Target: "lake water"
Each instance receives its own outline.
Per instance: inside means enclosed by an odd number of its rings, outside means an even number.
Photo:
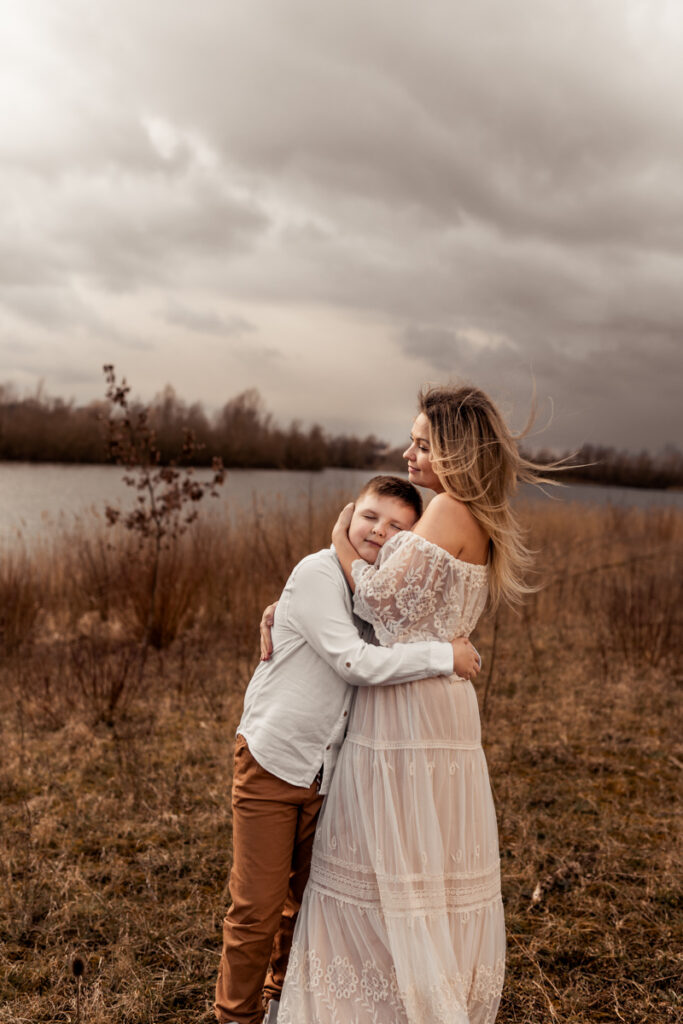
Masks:
[[[116,466],[104,466],[0,462],[0,540],[11,543],[21,538],[28,542],[62,527],[71,527],[79,520],[103,517],[105,504],[131,506],[135,492],[122,481],[123,470]],[[270,470],[229,470],[218,501],[204,500],[203,508],[214,506],[229,510],[249,508],[255,500],[262,505],[280,501],[291,506],[310,499],[338,497],[340,505],[353,498],[360,486],[372,473],[366,470],[326,469],[319,473]],[[553,497],[565,502],[612,504],[622,506],[659,507],[671,504],[683,509],[683,492],[669,492],[572,484],[561,488],[550,488]],[[536,500],[548,500],[535,488],[524,488],[521,495]],[[198,479],[206,478],[208,471],[197,471]]]

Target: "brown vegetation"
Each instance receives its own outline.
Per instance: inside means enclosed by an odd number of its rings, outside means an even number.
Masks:
[[[246,684],[257,658],[257,625],[262,607],[277,595],[293,564],[308,551],[327,544],[336,506],[292,512],[279,508],[254,509],[226,522],[196,522],[163,556],[159,613],[164,642],[148,657],[141,677],[129,669],[145,622],[145,568],[134,540],[121,527],[81,530],[0,567],[0,1022],[105,1022],[209,1022],[230,858],[230,786],[233,737]],[[676,954],[682,892],[675,862],[676,805],[683,759],[675,705],[683,674],[683,517],[680,512],[578,508],[545,501],[525,509],[545,585],[518,616],[503,609],[482,624],[475,638],[486,664],[478,685],[487,753],[498,812],[510,962],[499,1023],[673,1022],[682,1016]]]

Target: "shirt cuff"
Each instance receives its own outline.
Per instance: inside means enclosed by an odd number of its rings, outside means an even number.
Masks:
[[[454,671],[454,654],[452,645],[448,642],[435,642],[433,644],[433,649],[432,658],[433,662],[432,666],[434,675],[452,675]]]

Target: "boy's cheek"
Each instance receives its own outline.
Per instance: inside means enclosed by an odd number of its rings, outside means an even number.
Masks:
[[[365,542],[364,536],[360,535],[355,541],[351,536],[350,538],[352,543],[363,559],[370,564],[374,564],[377,558],[379,551],[379,549],[373,545]]]
[[[361,527],[360,530],[358,524],[353,518],[349,526],[348,534],[350,542],[357,548],[363,542],[365,531]]]

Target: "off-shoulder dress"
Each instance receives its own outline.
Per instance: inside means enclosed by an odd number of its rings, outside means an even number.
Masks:
[[[481,737],[477,698],[470,682],[453,675],[394,686],[358,688],[346,737],[317,827],[310,878],[298,918],[279,1014],[279,1024],[491,1024],[496,1015],[503,983],[505,944],[496,819]],[[405,531],[386,542],[374,567],[357,560],[353,565],[356,613],[372,624],[382,645],[428,639],[446,640],[471,633],[486,602],[488,568],[461,561],[426,539]]]

